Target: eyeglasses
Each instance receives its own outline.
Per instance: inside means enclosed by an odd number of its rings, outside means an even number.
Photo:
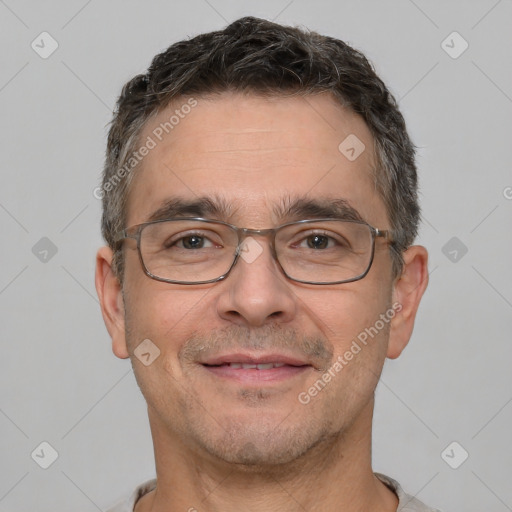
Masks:
[[[381,237],[391,243],[391,231],[377,229],[362,221],[327,219],[303,220],[284,224],[275,228],[258,230],[238,227],[224,222],[195,217],[185,218],[175,218],[144,223],[123,230],[116,238],[116,243],[128,238],[136,240],[140,261],[147,276],[158,281],[187,285],[212,283],[225,279],[241,257],[250,264],[264,249],[251,235],[269,237],[271,253],[286,276],[293,281],[309,284],[322,285],[346,283],[359,280],[366,276],[373,262],[375,250],[375,239]]]

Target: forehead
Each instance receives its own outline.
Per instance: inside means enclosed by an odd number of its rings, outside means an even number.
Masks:
[[[129,191],[127,215],[127,226],[147,221],[157,209],[173,198],[189,201],[199,198],[219,199],[228,206],[224,220],[243,223],[246,227],[266,227],[277,222],[275,206],[299,198],[325,201],[342,199],[359,211],[361,217],[382,227],[386,217],[384,205],[375,190],[374,181],[373,138],[363,119],[342,107],[328,94],[311,96],[263,98],[259,96],[225,93],[212,97],[183,98],[175,102],[148,122],[141,135],[140,142],[151,147],[137,168]]]

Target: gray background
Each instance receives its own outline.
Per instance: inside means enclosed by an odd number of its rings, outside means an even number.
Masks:
[[[0,42],[1,176],[0,203],[1,249],[0,292],[2,357],[0,361],[1,415],[0,512],[103,511],[144,480],[154,476],[152,446],[144,402],[135,382],[130,363],[113,357],[93,285],[95,251],[100,244],[100,202],[93,197],[102,166],[107,125],[122,84],[135,74],[145,70],[153,55],[179,39],[221,27],[248,13],[287,24],[299,24],[345,40],[366,53],[398,99],[418,151],[424,221],[418,241],[429,248],[431,279],[410,345],[398,360],[387,362],[377,394],[373,467],[399,480],[410,493],[445,511],[512,511],[512,445],[510,435],[512,415],[511,356],[512,299],[511,240],[512,189],[510,127],[512,109],[511,0],[450,1],[400,0],[387,1],[271,0],[255,2],[227,0],[151,1],[28,1],[0,0]],[[51,43],[38,35],[47,30],[60,46],[45,60],[30,47],[33,40],[48,51]],[[60,455],[48,469],[42,469],[31,456],[40,463],[49,462],[51,453],[38,445],[46,440]],[[463,42],[457,36],[445,39],[456,30],[470,45],[457,59],[447,54],[460,52]],[[449,466],[461,463],[465,449],[470,455],[456,470]],[[459,444],[443,453],[446,447],[454,441]]]

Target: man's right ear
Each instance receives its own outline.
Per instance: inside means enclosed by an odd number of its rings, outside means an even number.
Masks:
[[[125,322],[124,307],[121,284],[112,269],[113,250],[106,246],[100,248],[97,253],[96,260],[96,265],[95,284],[100,303],[101,308],[104,321],[112,340],[112,349],[115,355],[120,358],[125,359],[129,357],[129,353],[127,348],[125,332]]]

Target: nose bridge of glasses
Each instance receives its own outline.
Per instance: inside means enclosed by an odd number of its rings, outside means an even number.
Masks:
[[[270,247],[272,252],[275,253],[275,237],[277,232],[279,228],[254,229],[250,228],[238,228],[239,238],[239,245],[243,245],[244,240],[249,237],[254,236],[269,239]]]
[[[243,238],[253,235],[265,237],[272,235],[276,232],[275,228],[258,229],[246,228],[239,228],[239,233],[243,235]]]
[[[238,252],[243,251],[246,244],[246,239],[253,237],[251,236],[262,237],[268,239],[270,238],[269,243],[270,252],[274,259],[277,259],[277,256],[275,248],[275,236],[277,229],[275,228],[258,229],[246,228],[237,228],[238,240]],[[257,245],[262,249],[258,249],[263,251],[263,247],[257,241]]]

